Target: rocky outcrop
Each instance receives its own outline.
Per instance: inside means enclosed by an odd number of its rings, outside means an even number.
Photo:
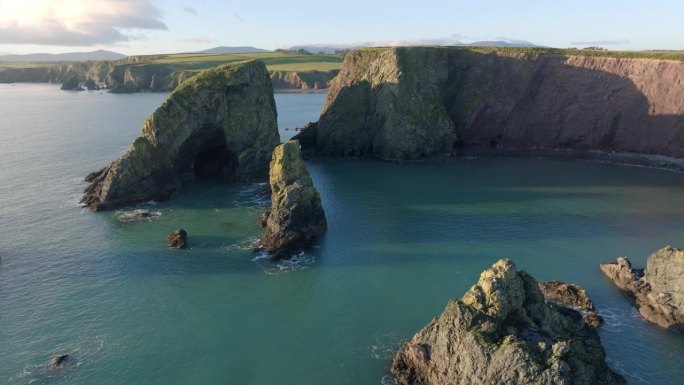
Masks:
[[[74,75],[62,84],[61,89],[61,90],[82,91],[83,91],[83,88],[79,86],[79,81],[78,77]]]
[[[595,308],[586,291],[576,284],[569,284],[554,280],[540,283],[539,287],[543,295],[547,301],[551,301],[557,305],[570,307],[582,313],[585,322],[594,327],[598,327],[603,321],[602,317],[595,311]]]
[[[270,71],[270,76],[272,80],[274,88],[279,89],[314,90],[327,89],[331,80],[340,72],[337,70],[332,70],[330,71]]]
[[[260,242],[261,247],[267,251],[275,258],[285,258],[300,250],[308,248],[312,245],[315,239],[325,231],[327,224],[318,191],[314,188],[313,183],[301,155],[299,143],[295,141],[290,141],[275,147],[270,165],[270,185],[272,193],[271,198],[272,204],[271,209],[262,216],[261,221],[266,230],[264,235]]]
[[[646,270],[633,269],[630,260],[625,257],[619,257],[615,263],[601,264],[600,268],[609,279],[632,299],[642,316],[647,320],[665,328],[684,332],[684,251],[668,246],[657,251],[648,257]]]
[[[589,385],[626,384],[625,380],[609,368],[605,362],[605,353],[596,329],[585,324],[580,314],[574,310],[546,303],[536,281],[527,273],[517,270],[513,262],[504,258],[482,273],[478,282],[459,300],[451,300],[442,314],[434,319],[402,347],[394,357],[391,370],[399,384],[444,385],[489,385],[493,384],[524,385],[560,384]]]
[[[265,66],[261,62],[254,61],[245,63],[227,65],[208,70],[181,84],[147,120],[142,126],[142,135],[136,139],[123,156],[103,169],[86,177],[89,183],[82,201],[94,210],[110,209],[131,203],[152,200],[164,200],[180,188],[182,181],[206,174],[220,175],[231,181],[248,181],[266,176],[272,150],[279,142],[276,118],[276,111],[272,87]]]
[[[177,229],[168,235],[166,239],[168,248],[181,249],[186,248],[187,244],[187,232],[183,229]]]
[[[453,47],[405,47],[364,49],[349,53],[345,58],[340,74],[333,81],[318,123],[308,135],[315,138],[311,151],[326,156],[369,155],[389,160],[403,160],[464,153],[522,153],[552,151],[583,153],[595,150],[642,154],[657,154],[676,158],[684,156],[684,88],[679,86],[684,80],[684,62],[658,59],[583,56],[529,49],[525,52],[505,49],[481,52],[476,49]]]

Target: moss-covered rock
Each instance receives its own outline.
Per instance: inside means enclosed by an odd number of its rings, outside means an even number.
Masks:
[[[443,385],[487,385],[496,384],[519,385],[621,385],[627,382],[607,366],[604,352],[597,331],[583,322],[581,314],[574,310],[546,303],[536,281],[529,274],[517,270],[513,262],[504,258],[482,273],[478,282],[459,300],[451,300],[442,314],[434,319],[402,347],[393,359],[391,371],[400,384]]]
[[[275,258],[286,258],[299,251],[310,247],[318,236],[324,232],[327,226],[325,215],[321,204],[320,195],[314,186],[301,155],[299,143],[295,141],[290,141],[275,147],[270,165],[269,178],[272,193],[271,197],[272,203],[271,209],[262,216],[261,223],[267,229],[259,244]]]
[[[166,199],[181,186],[182,181],[206,173],[218,174],[232,181],[247,181],[266,176],[272,150],[279,142],[272,86],[265,67],[261,62],[254,61],[240,64],[230,64],[208,70],[182,83],[146,121],[142,127],[142,136],[136,139],[123,156],[100,171],[86,177],[90,183],[82,200],[94,210],[101,210],[141,201]]]

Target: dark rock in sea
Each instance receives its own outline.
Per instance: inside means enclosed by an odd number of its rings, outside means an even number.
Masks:
[[[603,273],[633,301],[645,319],[662,327],[677,331],[684,332],[684,251],[668,246],[657,251],[648,257],[646,270],[633,269],[631,263],[627,257],[619,257],[615,263],[600,264]]]
[[[327,223],[318,192],[315,188],[301,155],[299,142],[290,141],[275,147],[270,165],[271,209],[262,215],[261,222],[266,229],[265,233],[260,242],[261,247],[270,253],[273,258],[286,258],[299,251],[311,247],[317,236],[321,235],[326,229]]]
[[[518,385],[626,385],[625,379],[610,369],[605,362],[605,354],[597,330],[584,322],[580,313],[572,309],[547,303],[533,277],[523,271],[518,271],[512,261],[503,258],[481,274],[479,281],[459,300],[451,300],[442,314],[435,318],[400,349],[393,359],[391,371],[400,385],[491,385],[495,384]]]
[[[83,89],[79,84],[79,80],[77,76],[72,76],[66,81],[62,84],[61,89],[62,90],[83,91]]]
[[[187,232],[183,229],[176,229],[166,237],[168,247],[176,249],[182,249],[186,248],[187,244]]]
[[[590,326],[599,327],[603,321],[602,318],[595,310],[593,303],[584,289],[575,284],[569,284],[554,280],[540,283],[539,287],[546,300],[561,306],[566,306],[572,308],[581,312],[585,320]]]
[[[369,156],[396,161],[460,154],[545,153],[563,152],[581,155],[593,150],[647,155],[654,154],[677,158],[684,157],[684,138],[681,118],[684,114],[684,88],[678,86],[684,74],[684,62],[655,59],[630,59],[541,52],[516,52],[504,49],[485,52],[462,47],[397,47],[363,49],[346,54],[339,76],[333,79],[318,124],[305,129],[297,137],[306,151],[310,149],[320,156]]]
[[[117,219],[121,222],[149,221],[160,218],[162,214],[160,211],[151,211],[144,209],[137,209],[130,212],[125,212],[118,215]]]
[[[273,148],[279,143],[275,104],[272,88],[265,65],[257,60],[244,63],[230,64],[205,71],[181,84],[147,120],[142,127],[142,136],[137,138],[123,156],[98,172],[89,174],[85,179],[90,182],[81,201],[95,211],[113,208],[132,203],[153,200],[158,201],[168,199],[172,194],[180,189],[182,181],[205,175],[217,175],[232,181],[249,181],[265,177],[268,172],[268,165]]]
[[[52,358],[50,362],[50,364],[51,368],[56,369],[60,368],[69,360],[70,356],[69,354],[61,354],[63,355],[58,355]]]

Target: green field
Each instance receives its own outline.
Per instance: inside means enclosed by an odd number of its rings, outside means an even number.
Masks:
[[[552,55],[563,56],[580,56],[597,57],[620,58],[636,58],[669,60],[684,61],[684,51],[622,51],[571,49],[549,48],[517,47],[468,47],[465,48],[477,52],[485,53],[498,52],[509,52]]]
[[[11,62],[0,62],[0,70],[2,69],[15,68],[32,68],[47,67],[53,64],[49,63],[33,63]]]
[[[127,59],[128,60],[143,63],[153,63],[169,65],[179,70],[200,70],[210,68],[221,64],[238,62],[257,59],[263,61],[270,71],[325,71],[336,70],[340,68],[342,60],[341,56],[335,55],[276,53],[268,53],[230,54],[181,54],[138,56]]]

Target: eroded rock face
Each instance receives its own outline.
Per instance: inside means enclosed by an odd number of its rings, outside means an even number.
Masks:
[[[581,314],[574,310],[546,303],[536,281],[529,274],[517,270],[512,261],[503,259],[482,273],[478,282],[459,300],[450,300],[444,312],[408,341],[395,356],[391,368],[392,373],[400,384],[443,385],[489,385],[493,384],[524,385],[560,384],[565,385],[593,385],[626,384],[625,380],[606,365],[604,352],[597,331],[583,322]]]
[[[300,250],[310,247],[317,236],[321,235],[326,230],[327,224],[319,193],[315,188],[302,158],[299,143],[295,141],[290,141],[275,147],[270,165],[270,180],[272,206],[270,211],[265,212],[260,220],[266,231],[260,242],[261,246],[275,258],[285,258]]]
[[[313,133],[303,134],[316,139],[301,144],[322,156],[345,156],[368,155],[390,160],[414,159],[457,153],[526,153],[534,151],[572,151],[576,153],[596,150],[643,154],[656,154],[679,158],[684,156],[684,90],[676,85],[684,81],[684,62],[650,59],[632,59],[525,53],[507,51],[479,52],[475,49],[451,47],[400,47],[363,49],[346,55],[339,75],[332,81],[329,94],[317,125],[309,128]]]
[[[232,181],[247,181],[266,176],[272,150],[279,142],[275,103],[270,79],[263,62],[254,61],[246,63],[226,65],[205,71],[181,84],[147,120],[142,127],[142,135],[136,139],[123,156],[103,169],[87,176],[88,186],[82,201],[94,210],[109,209],[131,203],[152,200],[163,200],[179,189],[183,180],[206,174],[218,174]]]
[[[630,260],[625,257],[619,257],[615,263],[601,264],[600,268],[607,277],[633,300],[641,315],[647,320],[666,328],[684,332],[684,251],[668,246],[657,251],[648,257],[646,270],[633,269]]]
[[[565,306],[575,309],[581,312],[584,318],[585,322],[594,327],[598,327],[603,322],[602,318],[595,310],[593,303],[584,289],[575,284],[569,284],[554,280],[540,283],[539,287],[546,300],[551,301],[558,305]]]

